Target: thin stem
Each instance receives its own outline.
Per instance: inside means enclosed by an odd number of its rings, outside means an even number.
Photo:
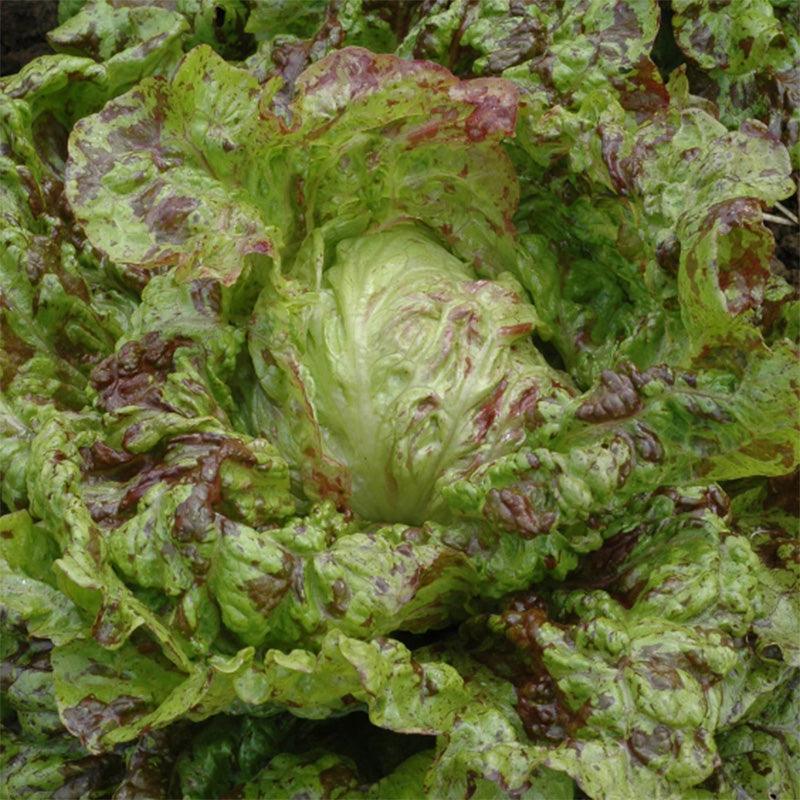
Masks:
[[[786,217],[787,217],[797,225],[800,221],[796,215],[789,209],[779,202],[775,202],[775,207],[782,211]]]
[[[763,215],[763,219],[777,224],[792,226],[796,224],[791,221],[783,217],[765,213]]]

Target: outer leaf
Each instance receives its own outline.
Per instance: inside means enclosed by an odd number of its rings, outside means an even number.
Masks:
[[[673,26],[677,43],[686,56],[703,71],[705,80],[697,80],[697,91],[713,99],[719,107],[721,120],[729,127],[736,127],[746,118],[756,118],[767,124],[774,135],[782,140],[792,153],[794,167],[798,167],[798,143],[797,122],[800,112],[796,91],[792,88],[800,55],[800,39],[798,35],[797,10],[792,5],[766,2],[732,2],[723,11],[711,3],[694,0],[683,0],[675,4]]]
[[[530,534],[566,526],[609,508],[635,493],[701,479],[726,479],[762,473],[781,475],[798,463],[797,437],[765,416],[765,409],[786,408],[785,421],[793,425],[788,409],[794,403],[797,381],[796,362],[791,350],[782,347],[766,358],[754,358],[745,374],[735,381],[723,372],[677,375],[659,366],[642,373],[630,368],[624,373],[603,372],[598,387],[577,400],[570,410],[572,422],[562,418],[557,432],[545,446],[521,452],[482,466],[467,478],[442,488],[452,508],[469,517],[487,516],[506,529]]]
[[[260,4],[254,8],[247,22],[247,31],[253,34],[259,39],[272,39],[280,35],[306,36],[315,32],[324,15],[327,0],[278,0],[278,2],[269,4]]]
[[[11,97],[24,99],[31,103],[35,118],[41,117],[46,140],[53,138],[63,141],[70,128],[79,118],[99,110],[106,101],[129,88],[147,75],[171,70],[180,54],[180,37],[186,28],[184,21],[177,15],[163,9],[141,9],[138,13],[139,29],[129,42],[130,46],[118,52],[103,63],[97,63],[91,58],[67,55],[43,56],[29,63],[17,74],[3,79],[0,88]],[[46,130],[48,124],[55,129]]]
[[[356,765],[350,760],[328,753],[312,752],[299,756],[294,756],[287,754],[277,756],[250,782],[245,786],[243,795],[246,800],[255,800],[262,797],[280,797],[317,796],[340,800],[346,797],[361,795],[357,791],[359,781]]]
[[[48,34],[48,42],[57,52],[75,56],[87,57],[99,62],[106,61],[128,49],[141,44],[156,36],[162,39],[174,39],[176,30],[182,33],[186,27],[178,14],[166,8],[150,7],[118,7],[106,0],[88,0],[78,12]]]
[[[602,0],[586,3],[515,3],[508,0],[483,0],[475,4],[455,0],[433,4],[409,32],[399,49],[402,54],[419,58],[432,58],[452,68],[469,63],[476,74],[507,74],[547,93],[553,105],[559,101],[565,105],[584,96],[586,92],[633,69],[642,60],[646,59],[657,31],[658,21],[656,5],[648,1],[619,3]]]
[[[9,795],[32,797],[53,797],[60,794],[67,797],[98,798],[107,797],[117,784],[121,773],[121,766],[117,757],[113,755],[89,756],[76,739],[68,736],[61,736],[44,743],[32,743],[5,730],[0,784],[3,792]]]
[[[333,55],[305,73],[292,109],[276,109],[295,121],[291,129],[267,108],[277,88],[272,82],[261,91],[250,74],[226,65],[208,49],[198,48],[187,56],[170,85],[154,79],[75,127],[67,192],[92,242],[120,262],[145,268],[178,264],[189,273],[204,272],[232,283],[242,268],[245,255],[264,253],[276,258],[285,245],[301,240],[312,227],[331,220],[362,219],[371,212],[380,220],[408,214],[426,219],[475,251],[472,257],[495,269],[498,258],[489,251],[486,224],[504,226],[515,199],[511,193],[501,198],[492,192],[492,204],[477,204],[478,221],[461,230],[446,213],[455,212],[467,220],[469,208],[459,211],[459,199],[469,199],[458,172],[485,169],[477,154],[491,152],[492,164],[507,173],[508,167],[501,154],[490,146],[439,154],[440,168],[452,174],[453,197],[449,199],[429,177],[434,142],[480,142],[512,132],[516,97],[510,85],[488,82],[460,83],[444,71],[352,49]],[[372,193],[353,195],[353,184],[373,172]],[[378,135],[387,125],[394,128],[393,136]],[[395,160],[391,173],[377,168]],[[310,143],[306,152],[296,148],[300,141]]]
[[[3,627],[3,637],[4,651],[2,655],[3,674],[2,697],[2,713],[4,729],[7,722],[16,723],[17,733],[21,733],[24,740],[20,745],[40,743],[49,737],[63,734],[63,727],[58,716],[50,660],[52,642],[42,639],[27,639],[21,629],[4,622]],[[4,767],[2,772],[13,771],[13,767]],[[9,609],[7,613],[13,618],[15,613]],[[4,754],[13,757],[13,752],[8,754]]]
[[[78,123],[72,135],[72,159],[67,178],[67,193],[91,240],[114,259],[139,268],[180,264],[192,272],[202,255],[206,274],[222,276],[230,284],[241,271],[243,259],[248,253],[274,253],[274,230],[260,218],[260,208],[243,184],[256,188],[265,178],[246,174],[258,149],[258,85],[247,73],[225,64],[208,48],[200,47],[185,58],[172,84],[154,78],[107,108],[102,115]],[[246,154],[241,151],[245,141],[255,152]]]
[[[0,602],[9,610],[21,616],[25,621],[29,635],[50,639],[56,643],[67,642],[83,633],[86,623],[72,602],[55,588],[55,575],[51,570],[56,551],[55,544],[44,529],[34,526],[26,510],[0,517],[0,535],[2,542],[0,565]]]
[[[244,798],[283,797],[322,796],[332,798],[380,798],[384,800],[395,800],[424,795],[423,779],[425,771],[430,765],[431,755],[426,752],[413,756],[402,763],[392,773],[371,785],[366,784],[359,774],[357,765],[348,758],[318,750],[313,750],[299,755],[284,754],[277,756],[246,785],[244,791]]]
[[[323,641],[319,655],[297,649],[287,654],[277,650],[267,650],[263,665],[242,673],[235,683],[238,696],[247,703],[266,704],[292,708],[298,716],[321,719],[339,711],[355,701],[366,704],[372,723],[398,732],[435,734],[449,726],[464,696],[460,678],[449,665],[433,662],[422,668],[400,642],[383,638],[364,643],[332,630]]]
[[[549,600],[531,595],[513,601],[502,622],[490,622],[488,628],[465,628],[482,666],[453,651],[445,656],[461,673],[472,696],[465,714],[443,738],[433,778],[436,786],[467,786],[470,769],[493,781],[497,770],[505,785],[516,789],[543,767],[566,771],[591,797],[611,796],[620,788],[654,797],[708,797],[706,792],[696,787],[714,772],[717,761],[714,735],[748,712],[756,713],[771,692],[793,672],[742,651],[731,637],[758,630],[762,599],[770,594],[767,582],[761,588],[753,577],[764,572],[745,538],[728,535],[718,517],[705,508],[699,496],[695,512],[660,523],[644,536],[634,524],[587,563],[582,581],[605,589],[558,591]],[[503,646],[490,638],[499,626],[526,655],[503,654]],[[653,519],[663,519],[668,501],[664,499],[653,510]],[[436,648],[418,658],[443,657]],[[692,494],[671,502],[691,502]]]
[[[798,759],[800,755],[800,743],[797,736],[797,723],[800,718],[797,694],[798,677],[796,675],[778,690],[760,715],[745,723],[735,727],[720,737],[719,746],[723,760],[722,773],[724,782],[723,786],[744,797],[754,798],[764,794],[779,797],[790,797],[798,793]]]

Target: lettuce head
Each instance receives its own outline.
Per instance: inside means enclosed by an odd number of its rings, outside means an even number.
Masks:
[[[676,3],[661,12],[653,2],[174,0],[168,3],[62,0],[49,54],[0,79],[0,689],[0,783],[4,795],[69,797],[420,798],[796,798],[798,794],[798,625],[798,280],[784,230],[796,224],[797,96],[791,82],[798,49],[791,8],[782,3]]]

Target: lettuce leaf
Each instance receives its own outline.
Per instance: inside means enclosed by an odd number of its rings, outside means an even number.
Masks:
[[[440,739],[435,787],[458,786],[467,793],[473,771],[514,791],[534,775],[555,769],[569,774],[588,796],[611,796],[620,786],[655,797],[711,796],[711,791],[692,787],[720,780],[724,789],[726,768],[719,772],[718,740],[734,754],[737,741],[745,748],[747,727],[740,720],[756,718],[772,696],[785,697],[796,679],[796,659],[774,659],[758,647],[758,631],[768,617],[775,578],[744,537],[730,533],[721,518],[718,498],[693,492],[673,499],[662,497],[651,511],[657,522],[631,525],[585,561],[583,583],[597,588],[559,589],[513,597],[503,615],[469,623],[462,632],[471,656],[458,646],[431,648],[418,658],[443,658],[457,668],[473,698],[454,727]],[[662,513],[671,507],[674,514],[683,504],[694,508],[670,518]],[[788,613],[797,621],[798,608]]]
[[[274,106],[279,81],[272,80],[262,88],[250,74],[227,64],[208,48],[198,47],[184,59],[171,83],[155,78],[76,126],[72,138],[72,158],[67,183],[68,196],[91,241],[113,259],[140,270],[174,265],[184,274],[219,277],[228,286],[236,280],[248,258],[280,260],[286,248],[315,247],[310,230],[336,218],[340,229],[351,216],[352,224],[364,227],[361,218],[369,207],[380,221],[387,215],[416,215],[421,204],[432,224],[454,227],[444,212],[457,209],[465,188],[454,188],[453,198],[442,196],[425,159],[437,142],[459,140],[475,146],[443,151],[441,169],[454,172],[453,181],[462,169],[492,167],[478,159],[485,150],[505,173],[511,168],[490,140],[513,131],[515,102],[513,87],[500,83],[463,84],[433,66],[417,65],[355,49],[343,50],[306,72],[291,107]],[[483,238],[489,235],[474,223],[460,237],[466,246],[478,247],[472,258],[495,262]],[[514,203],[513,195],[478,212],[478,219],[500,226]],[[373,184],[377,197],[359,197],[351,192],[367,171],[385,177]],[[384,186],[400,184],[400,190],[379,201]],[[119,236],[119,228],[138,231],[135,236]],[[309,151],[296,145],[308,140],[316,143]],[[391,162],[394,168],[387,175],[379,165]],[[364,130],[366,136],[352,139],[355,130]],[[470,207],[458,211],[468,220]],[[379,114],[382,124],[375,130],[374,120]],[[403,184],[414,192],[404,197]],[[396,126],[391,136],[381,133]],[[330,169],[337,161],[343,169]]]
[[[797,125],[791,78],[797,36],[786,4],[593,2],[332,0],[328,3],[171,0],[167,3],[64,0],[50,44],[57,51],[0,80],[0,587],[2,792],[53,796],[436,797],[792,797],[796,793],[797,585],[797,294],[784,243],[773,231],[792,218]]]

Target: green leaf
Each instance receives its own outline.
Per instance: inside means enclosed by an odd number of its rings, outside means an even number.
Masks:
[[[11,732],[3,731],[4,744],[0,772],[0,789],[4,794],[31,797],[51,797],[61,794],[67,797],[98,798],[107,797],[116,786],[122,771],[118,757],[111,755],[91,756],[85,751],[77,740],[70,736],[60,736],[44,742],[32,742]]]
[[[475,281],[466,266],[421,231],[403,226],[340,243],[333,266],[325,272],[317,292],[301,292],[288,285],[285,294],[266,289],[259,301],[250,335],[250,350],[266,393],[275,406],[274,423],[281,443],[302,470],[310,496],[336,493],[367,519],[417,523],[441,515],[436,486],[515,449],[524,438],[525,415],[540,397],[555,405],[568,396],[527,339],[536,324],[536,316],[511,278],[498,283]],[[374,444],[365,452],[364,441]]]
[[[470,199],[462,172],[476,171],[468,186],[480,186],[480,175],[493,168],[510,172],[503,155],[490,142],[513,130],[516,95],[507,83],[463,83],[427,65],[407,67],[398,59],[350,49],[332,55],[305,72],[292,107],[270,106],[278,87],[273,81],[261,89],[252,75],[223,63],[209,48],[199,47],[186,56],[171,84],[154,78],[106,107],[103,113],[80,122],[72,134],[67,193],[92,242],[116,260],[141,270],[176,265],[183,274],[218,276],[226,285],[234,282],[250,255],[266,254],[277,260],[287,246],[294,248],[313,228],[338,218],[337,226],[372,213],[378,221],[412,214],[448,232],[490,270],[503,255],[490,252],[487,224],[502,229],[514,204],[514,192],[489,192],[491,205]],[[372,172],[381,178],[374,182],[374,196],[353,193],[353,184]],[[430,174],[433,167],[452,175],[453,190],[447,196]],[[457,219],[469,220],[473,207],[478,216],[462,231]],[[454,140],[464,144],[449,151],[440,144]],[[296,147],[301,140],[315,143],[306,151]],[[377,168],[382,163],[394,165],[387,175]],[[387,197],[382,186],[395,187]],[[394,135],[383,135],[388,125]],[[285,116],[294,121],[287,129]]]
[[[69,599],[56,589],[56,576],[52,569],[53,562],[58,553],[55,543],[45,529],[34,525],[28,513],[24,510],[0,517],[0,603],[9,610],[19,615],[25,622],[29,635],[51,639],[56,643],[65,643],[82,634],[85,628],[85,622],[78,610]]]
[[[249,191],[264,183],[266,175],[253,175],[249,170],[258,149],[258,83],[245,72],[227,65],[208,47],[198,47],[185,57],[171,84],[153,78],[105,108],[102,114],[77,123],[71,136],[71,161],[67,178],[67,193],[91,241],[119,262],[142,270],[159,265],[179,265],[186,271],[219,276],[231,284],[241,270],[244,257],[251,253],[276,253],[275,230],[258,214],[268,197],[259,204]],[[245,141],[252,152],[242,152]],[[202,257],[203,270],[195,269]]]
[[[722,773],[725,787],[743,797],[753,798],[761,796],[790,797],[798,792],[798,760],[800,753],[796,722],[800,711],[797,705],[797,690],[798,678],[796,674],[777,690],[759,715],[727,731],[719,737],[719,750],[723,760]]]

